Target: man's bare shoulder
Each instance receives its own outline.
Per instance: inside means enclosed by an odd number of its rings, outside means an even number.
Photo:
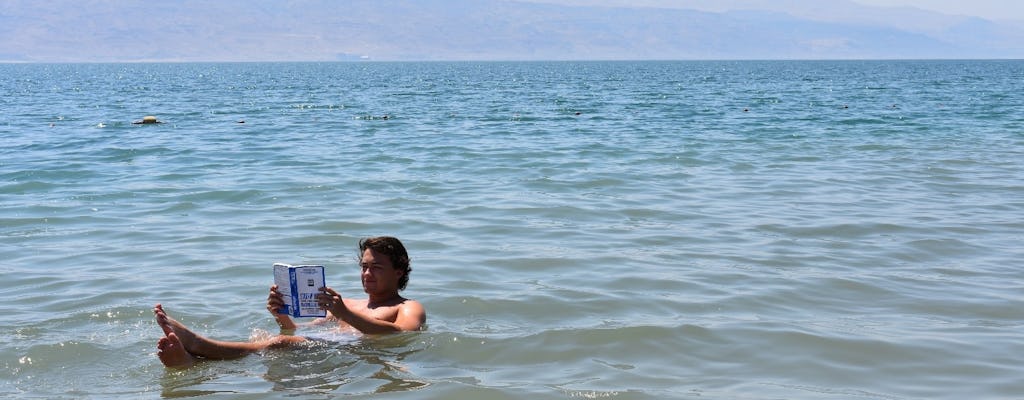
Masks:
[[[402,302],[397,305],[400,307],[404,307],[406,306],[423,308],[422,304],[415,300],[405,298]]]
[[[415,300],[409,299],[404,299],[406,300],[397,305],[399,312],[408,313],[421,314],[425,314],[425,309],[422,304]]]
[[[426,314],[425,309],[422,304],[417,301],[409,299],[404,299],[406,300],[397,305],[396,322],[402,331],[412,331],[421,330],[424,326],[426,322]]]

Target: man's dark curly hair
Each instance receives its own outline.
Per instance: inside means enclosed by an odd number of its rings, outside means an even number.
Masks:
[[[410,271],[411,273],[410,259],[404,246],[397,238],[386,236],[380,236],[361,239],[359,243],[359,260],[361,265],[363,255],[367,249],[369,249],[387,256],[395,269],[399,269],[405,272],[398,282],[398,290],[404,290],[408,282]]]

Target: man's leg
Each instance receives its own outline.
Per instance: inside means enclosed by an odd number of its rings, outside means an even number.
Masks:
[[[305,337],[281,335],[254,342],[232,342],[210,339],[197,334],[192,331],[179,322],[167,316],[161,305],[157,304],[154,308],[157,323],[165,333],[165,337],[158,342],[158,350],[161,342],[168,342],[164,345],[167,351],[175,350],[176,343],[192,356],[214,359],[232,359],[241,357],[254,352],[269,348],[284,347],[296,343],[305,342]]]

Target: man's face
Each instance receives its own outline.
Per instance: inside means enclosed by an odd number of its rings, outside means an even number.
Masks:
[[[404,272],[394,268],[390,258],[371,249],[366,249],[363,253],[361,261],[361,279],[364,290],[367,294],[376,293],[385,293],[397,291],[398,283],[399,279]]]

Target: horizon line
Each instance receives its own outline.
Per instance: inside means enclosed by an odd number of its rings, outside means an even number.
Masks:
[[[235,63],[239,64],[252,63],[349,63],[353,64],[368,63],[429,63],[436,62],[440,63],[507,62],[659,62],[694,62],[753,61],[757,62],[776,61],[1024,61],[1024,58],[1006,57],[938,57],[900,58],[891,58],[710,58],[646,59],[642,58],[632,59],[625,58],[621,59],[582,58],[578,59],[473,59],[388,59],[376,60],[372,59],[356,60],[272,60],[219,60],[215,59],[203,60],[106,60],[102,61],[96,60],[35,61],[19,60],[0,60],[0,64],[10,65],[19,64],[176,64],[199,63]]]

